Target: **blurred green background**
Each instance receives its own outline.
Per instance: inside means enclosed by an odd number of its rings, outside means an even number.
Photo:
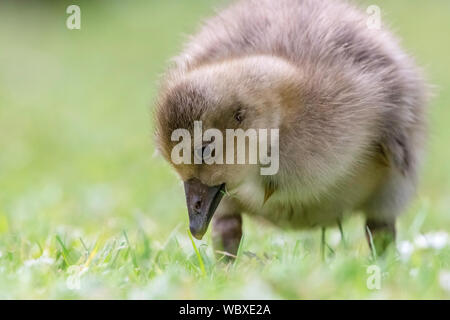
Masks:
[[[0,5],[0,298],[58,298],[145,298],[289,298],[450,298],[450,254],[448,235],[450,228],[450,43],[450,2],[446,0],[397,0],[359,1],[363,8],[376,3],[381,9],[383,18],[403,41],[404,46],[424,68],[435,93],[430,109],[430,137],[428,154],[418,198],[399,222],[399,253],[375,262],[371,260],[364,237],[361,219],[357,217],[345,222],[344,229],[349,244],[345,248],[337,230],[328,230],[326,262],[320,260],[320,236],[317,230],[306,232],[283,231],[268,227],[261,228],[255,222],[245,219],[245,236],[238,260],[230,265],[218,264],[214,258],[209,237],[195,242],[201,257],[196,255],[186,231],[188,223],[182,186],[165,162],[154,154],[151,112],[159,78],[171,57],[180,51],[186,35],[196,30],[200,21],[228,1],[187,0],[113,1],[2,1]],[[384,272],[380,291],[367,288],[367,266],[376,263]],[[66,29],[66,7],[77,3],[81,9],[81,30]]]

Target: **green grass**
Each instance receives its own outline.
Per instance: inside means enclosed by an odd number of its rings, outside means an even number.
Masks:
[[[283,231],[245,219],[245,237],[235,262],[227,265],[214,259],[209,232],[202,242],[190,239],[187,230],[188,220],[182,186],[164,160],[153,156],[152,125],[150,109],[155,95],[158,77],[164,70],[169,58],[180,50],[183,36],[195,30],[199,20],[212,12],[212,1],[87,1],[81,2],[82,28],[79,32],[65,29],[65,1],[21,5],[16,1],[0,1],[0,192],[0,298],[60,298],[137,298],[151,299],[164,298],[273,298],[304,299],[357,298],[368,299],[391,298],[450,298],[450,249],[448,242],[429,246],[420,235],[440,232],[442,240],[450,229],[450,150],[447,145],[450,140],[450,43],[447,39],[450,25],[450,3],[446,0],[415,0],[377,1],[384,16],[404,40],[404,44],[424,67],[437,92],[430,109],[431,133],[428,156],[418,197],[399,222],[398,244],[402,255],[392,253],[382,260],[373,261],[366,242],[361,218],[356,217],[344,222],[345,247],[338,228],[327,230],[322,262],[320,229],[305,232]],[[380,291],[367,288],[367,266],[377,264],[383,273]]]

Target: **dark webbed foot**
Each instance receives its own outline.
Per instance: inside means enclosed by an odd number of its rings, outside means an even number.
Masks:
[[[395,234],[396,236],[395,222],[389,222],[379,221],[368,219],[366,222],[366,235],[370,248],[373,253],[377,255],[381,255],[386,251],[389,246],[395,243]]]
[[[242,219],[241,215],[237,214],[235,215],[230,215],[219,217],[213,219],[212,232],[213,245],[216,252],[219,251],[217,256],[220,258],[223,257],[229,258],[231,257],[220,253],[220,251],[228,253],[232,256],[236,255],[238,250],[242,235]]]

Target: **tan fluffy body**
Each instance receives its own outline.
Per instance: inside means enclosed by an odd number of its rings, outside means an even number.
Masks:
[[[173,165],[183,181],[195,177],[209,186],[225,182],[232,197],[223,198],[214,218],[244,214],[265,218],[277,225],[298,228],[333,225],[348,213],[361,212],[370,220],[392,226],[414,193],[425,134],[424,109],[426,102],[424,81],[412,60],[399,46],[395,38],[386,29],[372,30],[367,27],[367,15],[346,2],[337,0],[241,0],[205,22],[200,32],[191,38],[182,54],[175,59],[162,84],[156,112],[157,140],[161,153],[170,161],[170,151],[174,144],[170,139],[171,130],[178,128],[191,128],[193,120],[202,120],[205,127],[226,128],[280,128],[280,170],[276,176],[262,177],[255,166],[207,165]],[[232,121],[236,105],[244,106],[247,112],[244,122],[238,125]],[[263,200],[268,184],[276,190],[265,204]]]

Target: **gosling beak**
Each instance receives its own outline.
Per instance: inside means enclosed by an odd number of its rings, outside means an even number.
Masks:
[[[184,185],[188,210],[191,234],[196,238],[200,240],[206,232],[212,217],[224,194],[225,184],[210,187],[202,183],[197,179],[194,178],[184,182]]]

